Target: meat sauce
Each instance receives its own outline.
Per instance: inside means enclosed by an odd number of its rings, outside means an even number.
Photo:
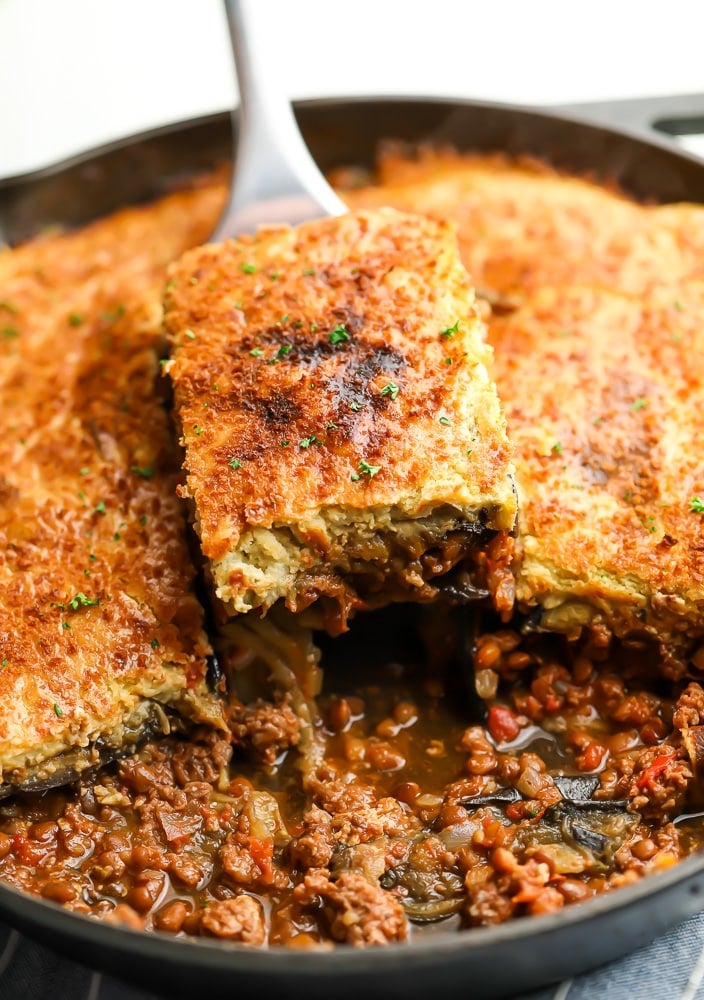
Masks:
[[[702,836],[693,742],[704,719],[704,689],[655,679],[643,653],[613,648],[597,633],[579,647],[503,626],[472,638],[458,612],[398,608],[360,618],[345,637],[321,641],[325,681],[318,705],[316,765],[304,767],[299,747],[302,724],[282,691],[246,703],[238,697],[238,678],[233,673],[229,701],[230,739],[204,729],[147,743],[134,755],[84,778],[74,787],[0,805],[0,874],[4,881],[89,916],[174,935],[203,935],[258,946],[380,945],[450,928],[462,929],[550,911],[614,889],[672,865],[699,846]],[[467,645],[473,653],[469,675],[461,651]],[[475,670],[485,699],[476,696]]]

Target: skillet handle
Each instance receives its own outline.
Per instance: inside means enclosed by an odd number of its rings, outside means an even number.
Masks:
[[[704,133],[704,93],[689,94],[600,102],[578,103],[558,106],[554,110],[598,124],[628,129],[647,134],[654,132],[660,136],[676,137]]]

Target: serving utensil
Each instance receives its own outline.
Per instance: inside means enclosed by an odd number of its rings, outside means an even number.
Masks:
[[[269,30],[261,21],[272,13],[268,7],[252,0],[224,0],[235,61],[240,97],[239,113],[233,123],[235,142],[230,200],[212,238],[216,242],[254,231],[262,224],[287,223],[293,225],[325,216],[344,214],[346,207],[327,182],[312,157],[298,127],[290,102],[279,86],[279,77],[271,71],[271,58],[266,46]]]

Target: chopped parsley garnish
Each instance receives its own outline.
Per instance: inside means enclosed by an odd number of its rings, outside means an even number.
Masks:
[[[106,514],[106,507],[105,502],[102,500],[98,502],[98,503],[94,509],[94,513],[102,514],[102,515]]]
[[[99,605],[99,599],[90,599],[82,592],[78,592],[68,603],[68,607],[72,610],[77,611],[81,607],[89,607]]]
[[[4,657],[0,665],[4,668],[8,665],[8,661],[7,657]]]
[[[79,474],[82,476],[86,476],[90,474],[90,468],[88,467],[83,467],[79,470]]]
[[[285,439],[280,442],[280,447],[284,448],[289,446],[290,442],[289,440]]]
[[[351,480],[356,481],[360,480],[362,476],[366,475],[371,479],[381,470],[381,466],[374,466],[369,464],[365,459],[360,460],[358,467],[359,471],[360,472],[351,474]]]
[[[318,326],[317,322],[312,322],[310,326],[310,330],[311,332],[315,332],[318,330]]]
[[[166,292],[170,292],[174,290],[176,286],[176,283],[174,279],[171,279],[167,282],[166,287]]]
[[[452,358],[450,357],[446,357],[444,360],[445,365],[449,365],[448,366],[452,365]]]
[[[459,319],[453,325],[442,329],[440,332],[441,337],[445,339],[449,339],[453,337],[455,333],[459,333]]]
[[[160,643],[158,639],[156,637],[151,640],[151,647],[152,649],[156,649],[160,647]]]
[[[560,442],[556,442],[556,443],[552,445],[552,451],[558,455],[561,455],[563,451],[563,447]]]
[[[315,434],[305,437],[300,440],[299,445],[302,449],[306,449],[315,444],[322,444]]]
[[[73,312],[69,314],[68,319],[70,325],[75,327],[81,325],[84,320],[83,316],[77,313]]]
[[[120,304],[111,312],[109,311],[103,312],[101,319],[106,323],[113,323],[123,317],[126,311],[124,306]]]
[[[202,435],[203,431],[203,427],[199,425],[195,424],[194,423],[193,428],[193,429],[196,435],[198,436]]]
[[[154,468],[150,464],[150,466],[141,467],[137,466],[131,466],[131,471],[137,476],[145,478],[149,478],[153,476],[154,472]]]
[[[679,300],[675,300],[673,304],[675,309],[678,311],[682,311],[683,310],[683,306]]]
[[[348,333],[344,324],[337,324],[329,334],[329,341],[333,346],[350,340],[351,338],[349,333]]]
[[[68,630],[72,629],[70,623],[66,621],[62,623],[62,627],[64,630]]]
[[[279,279],[281,276],[281,272],[277,271],[274,271],[269,274],[270,279],[275,281]]]
[[[2,327],[2,334],[3,338],[8,340],[18,338],[19,336],[19,330],[15,327],[10,325],[6,325]]]
[[[630,503],[632,499],[633,496],[632,491],[628,490],[623,493],[623,498],[625,502]]]
[[[280,324],[284,324],[288,323],[290,317],[288,313],[281,315]]]
[[[243,273],[248,274],[255,274],[257,269],[255,265],[250,263],[242,262],[240,265],[240,269]]]
[[[450,425],[450,420],[445,416],[441,416],[439,419],[439,423],[443,424],[444,425]]]
[[[357,412],[362,409],[363,405],[362,403],[354,402],[350,404],[350,409],[355,412]]]
[[[147,516],[144,514],[140,516],[139,521],[142,526],[146,525],[148,520]]]
[[[326,429],[329,430],[333,430],[338,429],[338,425],[333,421],[331,420],[327,422]]]
[[[61,718],[62,716],[63,718],[64,713],[61,707],[56,703],[54,703],[53,708],[53,710],[57,717]]]
[[[647,398],[643,397],[638,397],[631,406],[631,411],[636,412],[642,409],[647,406],[648,402]]]
[[[196,335],[195,334],[192,330],[188,329],[184,332],[185,337],[191,340],[195,340],[196,339]]]
[[[119,541],[121,538],[121,536],[119,532],[115,532],[113,535],[113,541]]]
[[[280,346],[275,356],[277,360],[278,359],[282,358],[289,354],[292,350],[292,345],[284,345]]]
[[[305,268],[302,272],[304,276],[312,276],[316,273],[314,268]]]
[[[704,514],[704,501],[698,496],[693,496],[690,501],[690,511],[696,513],[700,514]]]
[[[238,459],[234,458],[228,462],[229,467],[235,470],[242,468],[242,463]]]
[[[393,381],[389,381],[381,390],[381,396],[389,396],[391,400],[395,400],[399,392],[399,386]]]

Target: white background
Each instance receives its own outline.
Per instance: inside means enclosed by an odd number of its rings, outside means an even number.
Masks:
[[[384,93],[463,96],[531,103],[549,103],[704,91],[704,0],[462,0],[257,0],[265,10],[270,31],[271,67],[291,97]],[[221,0],[0,0],[0,177],[37,167],[110,139],[148,127],[227,108],[237,97]]]

